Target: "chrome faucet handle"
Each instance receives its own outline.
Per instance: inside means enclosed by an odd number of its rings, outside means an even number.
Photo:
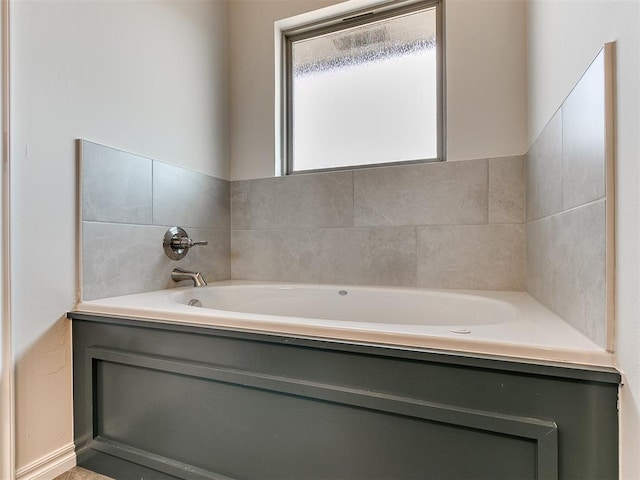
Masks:
[[[188,237],[178,236],[174,234],[171,239],[171,246],[174,250],[179,249],[188,249],[194,246],[201,246],[208,245],[208,241],[195,241]],[[178,226],[174,228],[179,228]]]
[[[191,247],[201,245],[208,245],[208,241],[195,241],[190,238],[185,230],[180,227],[172,227],[164,234],[163,248],[166,255],[173,260],[180,260],[186,256]]]

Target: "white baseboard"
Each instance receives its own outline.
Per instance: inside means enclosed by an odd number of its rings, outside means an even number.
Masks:
[[[21,468],[16,471],[16,480],[52,480],[59,475],[76,466],[76,458],[74,444],[71,443],[53,452],[48,455],[37,460]]]

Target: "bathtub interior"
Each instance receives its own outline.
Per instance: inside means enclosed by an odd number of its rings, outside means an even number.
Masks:
[[[319,285],[311,286],[283,284],[279,285],[266,285],[222,286],[215,288],[189,290],[174,296],[176,302],[191,305],[195,304],[207,309],[276,316],[312,318],[333,321],[430,326],[457,326],[490,325],[518,321],[518,310],[505,301],[475,295],[411,289],[367,288],[360,287]]]

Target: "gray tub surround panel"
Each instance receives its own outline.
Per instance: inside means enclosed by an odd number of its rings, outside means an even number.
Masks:
[[[489,172],[488,219],[490,224],[521,224],[526,222],[526,192],[525,183],[526,173],[524,156],[515,156],[489,159]]]
[[[230,182],[214,177],[171,165],[158,162],[154,162],[153,191],[153,224],[158,225],[174,225],[186,228],[195,227],[230,231]]]
[[[613,322],[610,304],[613,300],[611,283],[613,268],[607,266],[607,256],[612,257],[612,225],[607,216],[612,214],[609,198],[613,198],[613,192],[606,192],[606,178],[607,160],[605,140],[608,127],[605,118],[605,85],[604,58],[601,52],[530,149],[527,156],[527,291],[533,296],[603,348],[612,348],[612,338],[607,338]]]
[[[74,391],[74,432],[78,464],[115,478],[192,479],[394,479],[427,478],[447,480],[615,480],[618,476],[617,388],[621,376],[612,369],[582,368],[508,361],[415,349],[402,349],[172,325],[73,313]]]
[[[429,288],[523,290],[525,283],[525,226],[521,224],[501,225],[470,226],[464,225],[420,227],[417,232],[417,286]]]
[[[87,300],[150,291],[176,286],[169,278],[172,268],[179,267],[202,272],[208,281],[230,279],[230,182],[90,142],[82,140],[78,143],[81,151],[82,207],[82,299]],[[163,253],[162,242],[164,234],[170,226],[183,226],[194,240],[206,240],[210,244],[193,248],[184,260],[172,261]]]
[[[257,230],[238,230],[231,233],[232,278],[241,279],[325,283],[334,283],[403,286],[416,286],[415,261],[416,244],[415,227],[397,227],[393,228],[296,229]]]
[[[527,251],[527,263],[529,267],[529,278],[528,289],[530,294],[539,299],[560,316],[599,345],[604,346],[606,338],[605,311],[605,258],[606,240],[603,226],[605,221],[605,199],[590,204],[539,220],[531,222],[527,225],[528,246]]]
[[[435,288],[451,288],[454,272],[467,271],[458,288],[473,288],[517,290],[523,288],[524,268],[524,163],[523,156],[446,163],[442,162],[290,176],[286,177],[231,182],[231,273],[233,279],[365,284],[399,286],[429,286]],[[426,246],[420,244],[420,237],[427,243],[426,226],[454,227],[464,225],[469,244],[459,243],[436,263],[426,256]],[[472,244],[475,248],[470,256],[463,250]],[[480,285],[469,284],[472,278],[483,279]],[[491,265],[492,275],[486,275],[486,265]],[[489,229],[489,223],[504,224]]]
[[[193,239],[209,241],[208,247],[194,247],[183,260],[173,261],[164,254],[162,247],[162,239],[168,227],[102,223],[98,222],[83,222],[83,255],[84,285],[83,296],[85,300],[145,292],[180,286],[192,285],[188,282],[177,284],[170,279],[171,269],[178,267],[201,272],[207,281],[225,280],[230,278],[229,253],[229,231],[190,228],[188,232]]]
[[[563,209],[567,210],[605,197],[605,114],[604,53],[602,51],[562,105],[563,125],[562,131],[563,201]]]
[[[451,224],[485,224],[488,220],[488,160],[476,160],[460,162],[442,162],[394,167],[364,169],[354,171],[354,206],[356,226],[385,226]]]
[[[528,151],[527,156],[527,188],[526,193],[527,221],[538,219],[562,211],[562,110],[558,110]]]
[[[82,220],[108,222],[147,224],[152,224],[152,162],[146,158],[90,142],[80,141],[82,164]]]
[[[232,230],[245,229],[251,229],[251,207],[250,202],[251,192],[250,193],[251,182],[249,179],[244,181],[235,181],[231,182],[230,205],[230,222]]]
[[[298,175],[255,180],[250,182],[249,211],[249,228],[257,229],[284,228],[347,227],[353,226],[353,214],[352,171],[317,174]]]

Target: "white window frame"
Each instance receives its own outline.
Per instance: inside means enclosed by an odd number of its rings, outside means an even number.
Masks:
[[[343,3],[275,22],[275,172],[276,176],[323,171],[330,171],[438,161],[444,161],[446,145],[445,94],[444,0],[393,0],[389,1],[361,0],[353,0]],[[316,35],[364,24],[397,15],[405,11],[417,10],[436,6],[436,58],[437,79],[436,83],[437,95],[437,158],[348,166],[313,170],[293,171],[290,133],[292,129],[291,106],[290,96],[291,92],[290,38],[299,39],[308,34],[310,38]]]

